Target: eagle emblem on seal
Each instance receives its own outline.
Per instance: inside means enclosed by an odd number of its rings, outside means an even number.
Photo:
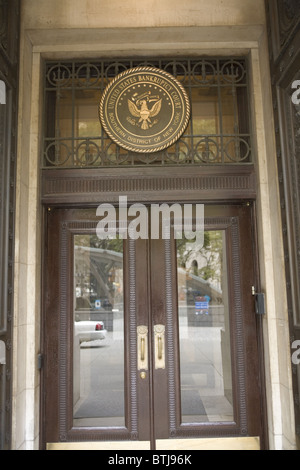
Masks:
[[[160,113],[162,105],[162,99],[157,96],[151,96],[151,92],[149,92],[139,95],[136,93],[133,95],[132,100],[128,99],[128,107],[130,112],[133,117],[139,118],[139,123],[141,123],[141,129],[146,130],[153,126],[157,121],[152,122],[151,119],[158,115]],[[149,103],[154,102],[152,106]]]

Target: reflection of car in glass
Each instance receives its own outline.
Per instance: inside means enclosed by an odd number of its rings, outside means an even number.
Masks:
[[[104,323],[101,321],[75,321],[75,325],[74,330],[75,339],[78,338],[80,344],[83,342],[87,342],[97,340],[103,340],[106,338],[107,332],[104,328]]]

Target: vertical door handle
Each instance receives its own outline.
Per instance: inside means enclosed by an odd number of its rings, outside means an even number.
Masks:
[[[148,370],[148,327],[144,325],[142,325],[137,327],[137,350],[138,354],[137,363],[138,371],[143,370]]]
[[[155,355],[155,369],[165,369],[165,326],[163,325],[155,325],[154,328],[154,333]]]
[[[162,360],[163,356],[162,352],[163,350],[163,343],[162,338],[159,334],[158,339],[158,360]]]
[[[145,338],[143,337],[141,337],[141,362],[144,362],[145,360]]]

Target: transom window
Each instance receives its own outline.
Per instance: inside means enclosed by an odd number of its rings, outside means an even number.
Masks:
[[[252,163],[252,155],[249,112],[247,61],[243,58],[211,58],[171,59],[147,60],[83,61],[45,62],[45,114],[42,159],[42,168],[85,168],[123,166],[166,165],[189,165],[246,164]],[[175,144],[161,152],[146,154],[135,153],[122,149],[109,138],[101,126],[98,115],[98,107],[105,87],[116,75],[128,69],[140,66],[157,67],[170,73],[180,81],[189,95],[192,110],[189,124],[184,134]]]

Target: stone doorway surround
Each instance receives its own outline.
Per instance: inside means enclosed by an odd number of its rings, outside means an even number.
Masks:
[[[256,152],[257,192],[257,224],[260,264],[261,288],[266,294],[267,315],[263,319],[269,443],[271,449],[295,449],[295,439],[287,303],[284,289],[285,279],[275,141],[267,40],[264,0],[245,0],[241,3],[237,0],[231,0],[224,5],[223,0],[211,0],[208,8],[206,0],[191,0],[189,10],[178,0],[128,1],[125,6],[122,0],[98,2],[94,0],[51,0],[23,0],[21,19],[21,47],[16,216],[14,352],[13,397],[13,449],[39,449],[40,377],[37,362],[40,345],[42,239],[41,232],[43,224],[40,197],[40,144],[43,96],[41,64],[44,58],[55,59],[126,56],[183,55],[250,55],[250,86],[254,143]]]

